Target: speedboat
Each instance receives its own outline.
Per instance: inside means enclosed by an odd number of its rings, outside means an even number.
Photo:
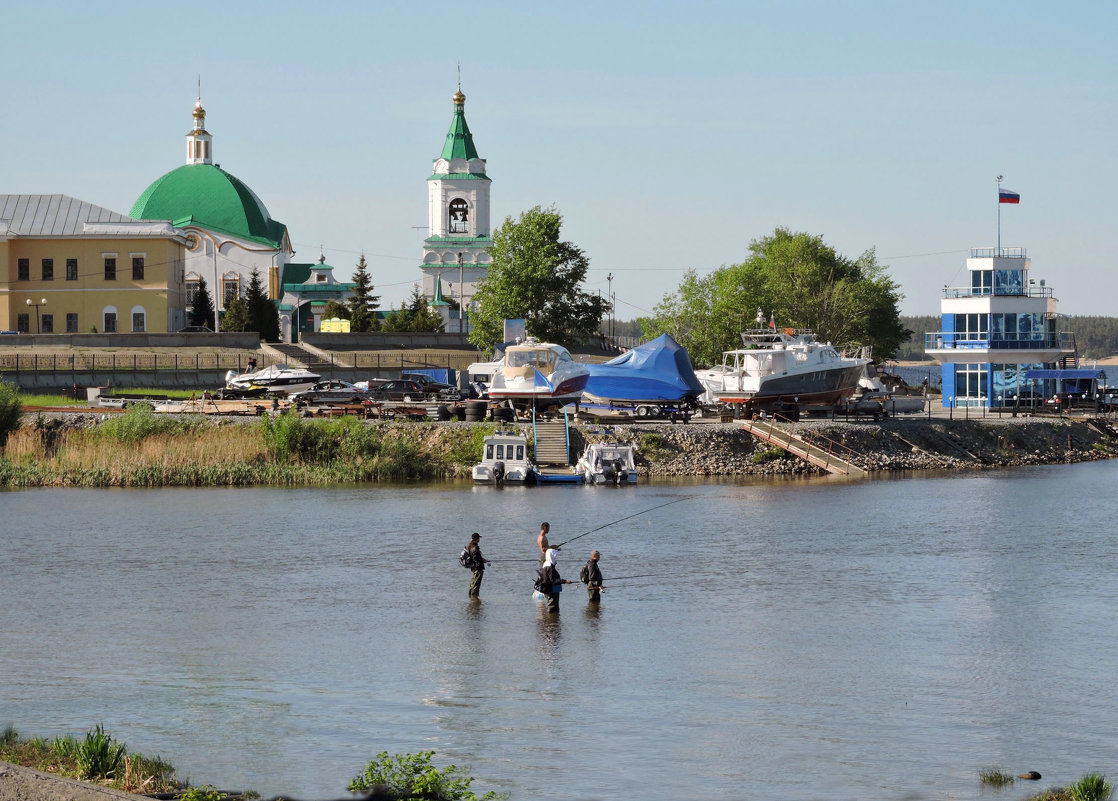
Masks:
[[[593,443],[589,444],[577,463],[577,468],[582,474],[586,484],[637,484],[638,475],[635,461],[636,445],[632,443]]]
[[[849,401],[850,409],[857,412],[880,411],[890,414],[905,414],[924,412],[926,399],[922,396],[892,391],[886,386],[873,363],[867,362],[857,387]]]
[[[551,403],[563,404],[578,401],[589,377],[589,370],[585,365],[575,362],[565,347],[551,343],[542,343],[529,339],[521,343],[507,346],[501,363],[495,368],[489,388],[489,398],[495,400],[507,400],[524,405]]]
[[[293,394],[311,389],[322,377],[303,368],[292,368],[274,364],[255,372],[238,374],[231,369],[226,375],[226,388],[247,393]]]
[[[741,333],[743,348],[724,352],[722,364],[706,370],[696,371],[696,375],[706,388],[705,401],[712,403],[747,403],[755,407],[814,405],[833,405],[850,397],[857,388],[868,359],[841,354],[829,343],[819,342],[812,330],[787,328],[778,329],[771,320],[768,327],[747,330]]]
[[[482,460],[471,469],[474,482],[499,485],[507,483],[514,484],[533,484],[537,481],[535,467],[528,458],[527,439],[523,434],[516,432],[498,432],[484,437]]]

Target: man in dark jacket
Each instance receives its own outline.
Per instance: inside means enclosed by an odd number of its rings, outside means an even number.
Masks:
[[[562,579],[556,565],[558,553],[554,548],[547,550],[544,555],[545,560],[543,565],[538,571],[540,579],[540,591],[546,597],[547,613],[559,613],[559,595],[562,590],[562,585],[572,583],[568,580]]]
[[[465,547],[471,561],[471,576],[469,588],[469,597],[479,597],[485,566],[489,562],[483,558],[479,542],[481,535],[475,532],[471,537],[471,542]]]
[[[590,603],[599,603],[603,579],[598,563],[600,556],[600,551],[594,550],[591,554],[590,560],[586,563],[586,584]]]

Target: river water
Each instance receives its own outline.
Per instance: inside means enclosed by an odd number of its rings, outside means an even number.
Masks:
[[[82,734],[99,722],[130,749],[163,756],[194,782],[306,798],[335,798],[375,754],[435,750],[435,764],[457,764],[476,776],[474,789],[509,792],[513,799],[967,799],[980,797],[978,770],[1041,771],[1043,787],[1069,783],[1090,770],[1118,773],[1118,594],[1114,522],[1118,462],[857,482],[823,479],[651,484],[628,488],[475,488],[464,484],[318,489],[35,490],[0,493],[0,725],[11,722],[25,735]],[[551,520],[553,543],[680,498],[576,540],[563,549],[559,570],[574,580],[590,549],[600,548],[605,576],[655,575],[616,582],[595,610],[576,586],[563,593],[560,618],[550,620],[530,596],[538,522]],[[474,529],[491,564],[478,603],[467,600],[468,575],[455,558]],[[1038,791],[1038,785],[1020,782],[995,797],[1011,801]]]

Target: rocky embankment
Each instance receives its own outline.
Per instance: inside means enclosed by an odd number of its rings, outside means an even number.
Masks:
[[[1089,461],[1118,457],[1118,430],[1093,427],[1083,420],[1006,418],[1002,420],[964,421],[892,418],[879,422],[806,421],[795,424],[794,433],[867,471],[957,470]],[[638,466],[644,475],[673,477],[708,476],[773,475],[820,472],[817,468],[751,436],[737,423],[721,424],[580,426],[579,433],[587,440],[633,441],[639,443]]]

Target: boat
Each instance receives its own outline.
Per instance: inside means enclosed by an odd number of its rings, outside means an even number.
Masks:
[[[523,406],[563,405],[580,399],[589,375],[587,366],[574,361],[567,349],[554,343],[542,343],[530,338],[522,342],[508,346],[500,363],[494,371],[489,388],[489,397],[493,400],[508,400]]]
[[[579,406],[580,412],[621,417],[651,417],[688,415],[706,389],[696,376],[686,350],[668,334],[663,334],[655,339],[630,350],[603,364],[588,364],[589,376]]]
[[[859,379],[858,385],[848,402],[848,410],[856,413],[877,412],[891,415],[921,413],[925,408],[925,398],[921,395],[914,395],[889,389],[882,380],[881,376],[872,362],[867,362]]]
[[[586,484],[637,484],[638,475],[635,463],[636,445],[632,443],[593,443],[589,444],[577,463],[577,468],[582,474]]]
[[[516,432],[499,432],[484,437],[482,459],[472,470],[472,477],[475,482],[495,485],[508,484],[535,484],[537,476],[535,467],[528,458],[527,440],[524,434]]]
[[[258,371],[238,374],[231,369],[226,375],[226,389],[248,394],[290,394],[310,390],[322,377],[303,368],[293,368],[277,365],[271,365]]]
[[[777,328],[771,319],[768,327],[747,330],[741,333],[743,348],[724,352],[722,364],[707,370],[696,371],[697,376],[707,389],[704,399],[707,403],[746,404],[759,409],[810,406],[832,406],[851,397],[857,388],[868,359],[841,354],[829,343],[818,341],[813,331],[807,329]]]

